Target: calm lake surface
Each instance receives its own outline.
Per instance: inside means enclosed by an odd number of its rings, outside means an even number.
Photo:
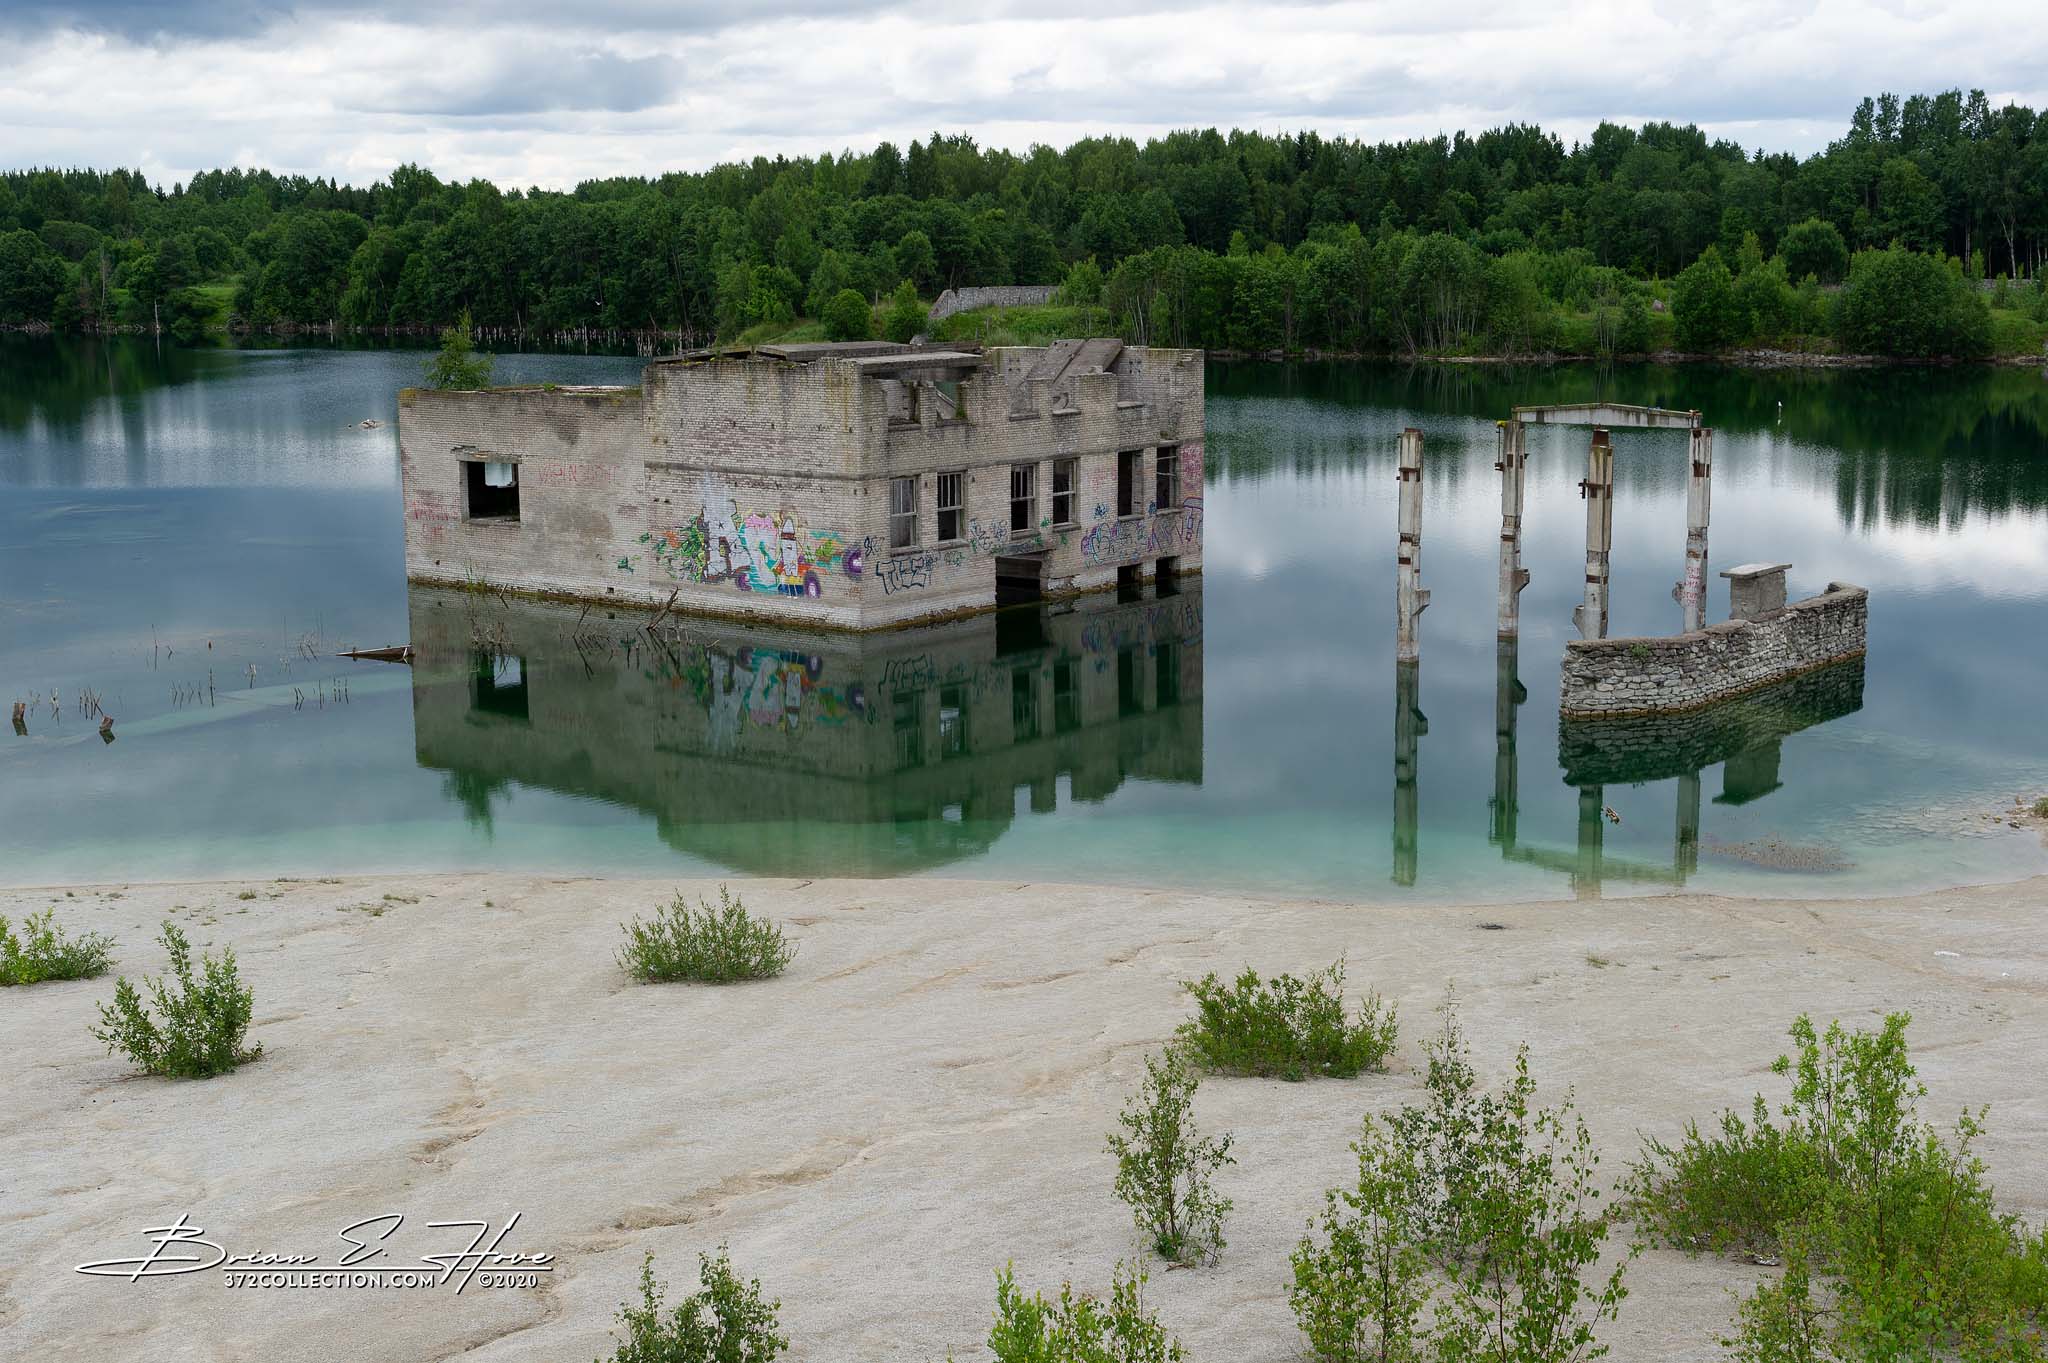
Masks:
[[[1723,369],[1211,364],[1205,574],[1179,595],[993,618],[870,641],[694,622],[666,647],[647,643],[638,612],[613,618],[407,590],[396,464],[395,391],[418,377],[420,353],[314,347],[232,350],[0,337],[0,699],[31,699],[25,734],[0,731],[0,883],[465,869],[638,874],[937,875],[1159,885],[1275,894],[1464,901],[1699,889],[1761,894],[1889,893],[2048,870],[2040,840],[1983,817],[2048,784],[2048,383],[2032,371],[1749,372]],[[1594,398],[1701,410],[1717,432],[1711,571],[1750,560],[1789,560],[1794,596],[1843,580],[1871,589],[1869,657],[1710,721],[1676,721],[1625,752],[1600,732],[1558,726],[1558,664],[1582,577],[1584,430],[1531,429],[1522,639],[1510,656],[1493,639],[1498,503],[1493,423],[1513,405]],[[1617,432],[1613,634],[1674,631],[1684,543],[1682,434]],[[1397,790],[1393,632],[1395,439],[1410,424],[1426,434],[1425,585],[1413,782]],[[498,381],[637,382],[631,356],[501,355]],[[334,650],[413,639],[427,651],[418,667],[348,662]],[[89,691],[117,721],[108,744],[79,704]],[[1726,617],[1726,583],[1714,578],[1709,619]]]

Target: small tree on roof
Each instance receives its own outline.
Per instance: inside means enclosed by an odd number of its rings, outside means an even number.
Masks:
[[[471,338],[472,324],[470,312],[465,308],[457,326],[444,328],[441,333],[441,349],[424,368],[428,386],[446,390],[478,390],[490,386],[493,359],[491,355],[474,351]]]

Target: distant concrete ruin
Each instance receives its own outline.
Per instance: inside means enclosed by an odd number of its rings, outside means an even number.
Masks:
[[[1202,352],[1131,347],[1112,338],[1029,348],[928,347],[879,343],[792,345],[698,353],[648,364],[641,388],[541,386],[469,392],[408,389],[399,395],[399,436],[408,579],[851,629],[875,629],[992,608],[1004,600],[1066,595],[1199,571],[1202,555],[1204,386]]]
[[[928,322],[934,323],[954,314],[991,307],[1039,306],[1052,302],[1058,291],[1058,284],[1006,286],[973,286],[946,289],[935,300],[928,313]]]

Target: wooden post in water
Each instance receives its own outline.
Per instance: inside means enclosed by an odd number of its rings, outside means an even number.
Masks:
[[[1705,628],[1706,585],[1713,435],[1711,428],[1695,427],[1689,432],[1690,473],[1688,482],[1685,578],[1679,585],[1678,594],[1682,607],[1682,631],[1693,632]]]
[[[1517,419],[1499,423],[1499,457],[1495,468],[1501,472],[1501,514],[1498,623],[1497,634],[1502,640],[1519,637],[1519,595],[1530,579],[1521,562],[1521,526],[1524,502],[1526,447],[1526,426]]]
[[[1399,437],[1398,500],[1397,617],[1397,662],[1413,662],[1420,656],[1416,622],[1429,602],[1429,592],[1420,587],[1419,568],[1422,508],[1422,432],[1410,426]]]
[[[1583,639],[1599,639],[1607,636],[1609,569],[1612,534],[1613,455],[1610,436],[1606,428],[1594,428],[1589,453],[1587,478],[1579,485],[1586,504],[1586,566],[1583,604],[1574,610],[1574,621]]]

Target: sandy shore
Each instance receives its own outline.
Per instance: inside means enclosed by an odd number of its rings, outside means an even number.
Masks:
[[[795,1359],[982,1358],[995,1269],[1012,1259],[1026,1285],[1105,1287],[1116,1258],[1137,1252],[1102,1141],[1146,1054],[1187,1012],[1176,981],[1214,969],[1310,970],[1346,954],[1353,983],[1396,999],[1405,1024],[1395,1073],[1344,1082],[1207,1081],[1197,1102],[1204,1123],[1238,1137],[1229,1248],[1215,1268],[1154,1273],[1149,1298],[1198,1360],[1290,1360],[1299,1350],[1285,1295],[1288,1253],[1325,1189],[1346,1177],[1357,1118],[1415,1096],[1416,1039],[1452,981],[1483,1073],[1496,1080],[1523,1039],[1547,1095],[1572,1086],[1616,1172],[1637,1141],[1777,1086],[1765,1069],[1798,1010],[1862,1023],[1907,1008],[1932,1117],[1993,1103],[1984,1154],[2005,1204],[2036,1221],[2048,1213],[2048,954],[2040,929],[2048,879],[1885,901],[1771,902],[1689,897],[1459,909],[1269,902],[1092,888],[947,882],[746,882],[747,903],[789,924],[802,951],[781,981],[728,988],[634,985],[612,963],[618,922],[653,905],[669,883],[471,875],[0,891],[9,918],[54,904],[67,927],[114,933],[124,972],[160,970],[153,925],[170,912],[198,943],[232,944],[255,991],[263,1059],[228,1078],[184,1084],[135,1077],[86,1033],[113,979],[0,990],[0,1326],[9,1356],[42,1358],[583,1360],[610,1354],[612,1318],[648,1250],[678,1290],[694,1288],[695,1252],[721,1243],[777,1297]],[[389,1258],[460,1248],[424,1222],[509,1217],[522,1219],[501,1249],[559,1256],[540,1289],[230,1289],[220,1270],[134,1282],[77,1274],[74,1265],[147,1253],[141,1229],[188,1218],[226,1251],[339,1256],[343,1226],[404,1212]],[[1708,1360],[1753,1266],[1652,1250],[1634,1268],[1613,1357]]]

